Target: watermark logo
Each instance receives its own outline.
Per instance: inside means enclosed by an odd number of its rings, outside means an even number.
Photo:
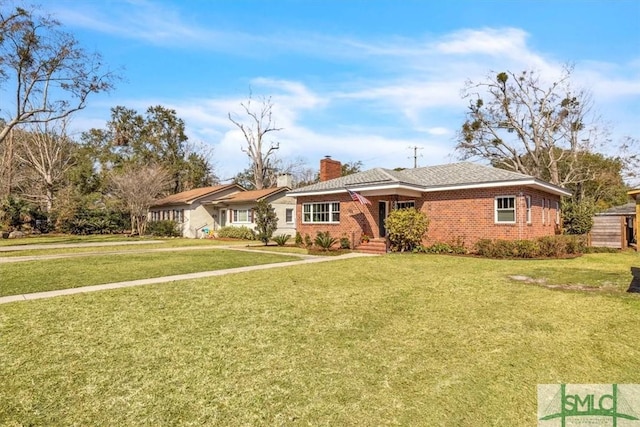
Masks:
[[[540,384],[538,388],[538,427],[547,427],[597,426],[602,427],[640,427],[640,384]]]

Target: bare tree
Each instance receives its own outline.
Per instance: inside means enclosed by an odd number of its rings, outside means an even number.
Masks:
[[[13,102],[8,109],[3,101],[2,113],[6,116],[0,129],[0,145],[6,139],[11,129],[21,124],[46,123],[64,118],[85,107],[89,94],[111,90],[116,77],[113,73],[104,70],[100,55],[87,53],[78,44],[74,37],[60,29],[61,23],[48,16],[39,16],[34,11],[17,7],[11,11],[0,10],[0,85],[10,84],[16,86],[6,92],[13,94]]]
[[[131,234],[144,235],[147,222],[147,214],[149,209],[153,204],[157,197],[163,194],[171,184],[171,174],[165,169],[157,165],[137,166],[134,164],[125,165],[121,170],[110,172],[109,179],[111,186],[113,196],[117,197],[126,207],[129,212],[131,220]]]
[[[20,137],[16,139],[16,157],[33,172],[38,182],[37,188],[42,189],[30,197],[38,200],[43,203],[46,212],[51,212],[56,191],[64,179],[66,173],[73,164],[72,155],[74,144],[66,135],[66,121],[62,120],[55,123],[44,123],[36,124],[31,132],[20,132]]]
[[[564,185],[580,182],[590,178],[590,173],[581,160],[581,154],[590,152],[603,139],[595,119],[590,122],[592,102],[587,91],[573,89],[570,81],[572,69],[566,68],[558,80],[546,86],[535,72],[527,71],[517,74],[510,72],[501,72],[481,83],[468,82],[463,95],[470,99],[469,110],[456,147],[464,159],[477,157],[487,159],[497,166],[548,180],[555,185]]]
[[[240,129],[243,134],[246,144],[241,147],[241,150],[246,153],[251,162],[250,168],[252,169],[254,185],[256,189],[260,189],[264,188],[270,172],[275,166],[273,163],[275,151],[279,149],[279,143],[265,140],[267,133],[276,132],[283,129],[276,126],[272,116],[273,105],[271,97],[261,99],[256,107],[252,102],[251,93],[247,101],[240,104],[244,115],[246,115],[246,122],[241,121],[236,114],[236,118],[230,113],[228,113],[229,120]]]

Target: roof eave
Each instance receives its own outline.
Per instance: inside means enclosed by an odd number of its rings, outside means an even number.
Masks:
[[[537,188],[556,195],[563,196],[570,196],[572,193],[564,189],[533,178],[529,179],[506,181],[499,181],[476,183],[470,183],[429,187],[400,182],[395,182],[382,185],[378,183],[369,185],[365,184],[360,184],[348,186],[349,190],[362,192],[387,189],[392,190],[403,189],[424,192],[431,192],[450,191],[481,188],[496,188],[510,186],[527,186]],[[344,193],[347,187],[334,189],[305,191],[298,192],[293,191],[286,194],[293,197],[300,197],[318,195],[324,195]]]

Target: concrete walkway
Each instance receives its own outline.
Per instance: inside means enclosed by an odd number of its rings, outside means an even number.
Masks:
[[[153,284],[165,283],[184,280],[198,279],[202,278],[269,269],[315,263],[327,262],[361,257],[376,256],[374,255],[359,253],[350,253],[345,255],[320,257],[297,254],[286,254],[289,255],[296,255],[307,258],[299,261],[295,261],[249,266],[220,270],[200,272],[145,279],[74,288],[10,296],[0,297],[0,304],[29,300],[41,299],[67,295],[122,288]],[[234,250],[253,251],[251,250],[238,248]]]

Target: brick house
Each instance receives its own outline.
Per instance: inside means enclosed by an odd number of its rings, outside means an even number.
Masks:
[[[560,197],[571,195],[568,191],[530,176],[467,162],[401,170],[377,168],[341,177],[341,163],[328,157],[320,161],[320,182],[290,191],[289,195],[296,198],[296,228],[303,237],[306,233],[313,238],[318,231],[328,231],[333,237],[348,237],[354,246],[358,246],[364,235],[372,239],[384,241],[386,235],[384,220],[391,210],[412,206],[425,213],[431,222],[423,244],[462,242],[470,248],[480,239],[528,239],[560,233]],[[353,200],[347,189],[363,196],[372,203],[366,204]]]

